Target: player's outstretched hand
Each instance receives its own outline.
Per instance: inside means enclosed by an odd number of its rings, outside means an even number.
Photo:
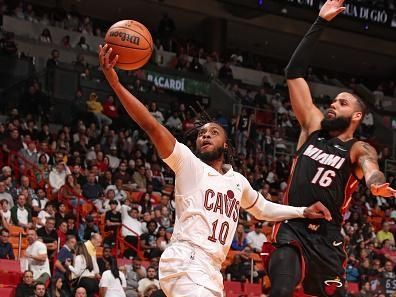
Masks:
[[[319,13],[319,16],[328,21],[330,21],[339,14],[343,12],[343,11],[347,8],[343,6],[343,4],[345,0],[327,0],[323,6],[322,7]]]
[[[107,44],[106,43],[103,47],[99,44],[99,61],[103,72],[111,87],[112,86],[119,82],[118,81],[118,76],[114,69],[114,67],[116,64],[118,59],[118,55],[114,56],[116,57],[111,58],[112,48]]]
[[[331,221],[332,219],[331,215],[328,209],[320,202],[317,202],[308,207],[304,210],[304,214],[305,218],[314,219],[326,219],[327,221]]]
[[[380,185],[372,184],[370,189],[372,194],[375,196],[388,197],[396,197],[396,190],[390,187],[389,188],[389,183],[385,183]]]

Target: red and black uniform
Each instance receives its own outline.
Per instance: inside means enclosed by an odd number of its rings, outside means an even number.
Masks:
[[[332,138],[325,131],[319,130],[312,133],[296,154],[292,167],[287,190],[284,197],[286,204],[293,206],[309,206],[318,201],[322,202],[330,210],[333,220],[329,222],[323,220],[294,219],[275,224],[273,237],[274,245],[280,250],[286,246],[290,249],[290,245],[302,258],[295,264],[301,268],[300,277],[305,293],[315,296],[342,296],[344,280],[346,256],[343,245],[343,237],[340,232],[344,213],[347,209],[351,200],[351,195],[357,188],[358,180],[353,173],[353,166],[350,159],[350,151],[353,144],[358,140],[354,139],[344,142],[337,138]],[[271,257],[269,268],[274,267],[277,261]]]

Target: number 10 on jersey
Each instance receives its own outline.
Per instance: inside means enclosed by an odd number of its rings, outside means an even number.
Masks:
[[[217,239],[223,245],[225,245],[229,230],[229,223],[226,221],[225,221],[221,224],[219,232],[217,236],[216,235],[217,233],[218,219],[212,223],[212,233],[209,237],[208,235],[208,240],[212,241],[213,242],[217,242]]]

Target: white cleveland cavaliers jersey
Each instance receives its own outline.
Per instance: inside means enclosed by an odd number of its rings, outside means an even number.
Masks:
[[[227,173],[223,175],[203,162],[192,153],[189,148],[177,141],[174,150],[170,156],[164,160],[176,174],[175,188],[176,218],[172,241],[186,241],[198,246],[218,261],[224,261],[231,245],[238,222],[239,212],[240,207],[247,208],[256,202],[259,194],[252,189],[247,179],[237,172],[234,172],[230,165]]]

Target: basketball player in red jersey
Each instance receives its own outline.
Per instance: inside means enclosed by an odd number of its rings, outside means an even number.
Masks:
[[[268,201],[259,193],[252,188],[246,178],[234,171],[230,165],[226,163],[230,153],[225,130],[219,124],[211,122],[206,123],[199,127],[196,142],[197,151],[195,155],[187,146],[178,142],[172,134],[152,116],[143,104],[119,83],[117,74],[113,68],[118,58],[109,59],[112,49],[108,46],[100,47],[99,58],[104,75],[131,117],[148,135],[155,146],[160,156],[176,174],[175,188],[176,218],[171,243],[162,254],[159,266],[159,276],[161,288],[168,297],[223,297],[223,281],[220,269],[230,247],[238,222],[238,217],[240,206],[260,220],[280,221],[295,218],[324,218],[331,220],[330,213],[319,201],[308,207],[294,207],[275,204]]]
[[[329,222],[323,220],[309,221],[305,219],[292,219],[277,224],[274,229],[273,240],[276,248],[269,260],[268,270],[271,282],[270,297],[292,297],[296,287],[302,287],[306,296],[345,296],[344,281],[346,255],[343,248],[343,238],[340,232],[344,213],[348,207],[359,180],[364,179],[373,196],[393,197],[395,192],[386,181],[384,175],[379,169],[376,150],[368,144],[354,138],[354,133],[363,119],[366,109],[365,105],[359,97],[347,92],[340,93],[334,99],[330,107],[324,115],[313,103],[308,85],[304,78],[309,62],[321,33],[331,20],[345,9],[342,0],[328,0],[321,9],[318,17],[295,51],[286,69],[286,74],[292,108],[301,126],[301,131],[285,198],[286,204],[299,207],[321,201],[331,212],[333,220]]]

